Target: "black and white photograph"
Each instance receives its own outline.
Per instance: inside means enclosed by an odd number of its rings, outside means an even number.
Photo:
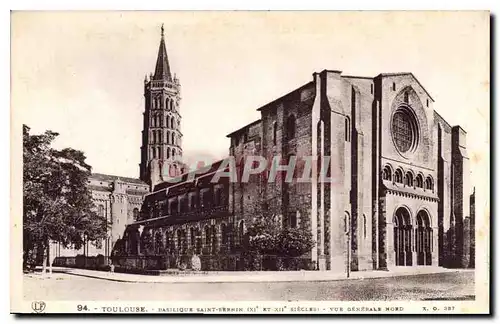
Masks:
[[[490,12],[479,11],[11,11],[11,281],[11,313],[274,314],[481,314],[490,312]]]

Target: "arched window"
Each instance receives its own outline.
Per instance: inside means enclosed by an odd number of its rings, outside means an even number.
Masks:
[[[167,157],[165,158],[169,159],[170,157],[170,148],[167,148]]]
[[[385,166],[383,172],[383,180],[393,181],[392,180],[392,171],[390,167],[389,166]]]
[[[351,130],[350,121],[349,117],[346,117],[345,120],[345,140],[346,142],[350,142],[351,138]]]
[[[154,148],[152,148],[153,158],[154,158],[158,157],[156,155],[156,149]]]
[[[159,143],[163,143],[163,134],[162,130],[160,130],[158,131]]]
[[[406,186],[413,187],[413,176],[411,172],[407,172],[405,176],[405,183],[404,183]]]
[[[295,137],[296,127],[296,120],[294,115],[292,114],[288,117],[287,122],[287,139],[292,139]]]
[[[416,178],[416,187],[419,188],[423,188],[423,176],[420,174],[418,174]]]
[[[274,122],[273,125],[273,145],[276,145],[277,141],[277,122]]]
[[[175,149],[172,149],[172,157],[175,158],[176,154],[176,153]]]
[[[133,220],[136,221],[139,219],[139,210],[138,208],[134,208],[133,211]]]
[[[428,176],[425,181],[425,189],[428,190],[433,190],[433,182],[431,177],[429,176]]]
[[[401,170],[402,169],[397,169],[394,174],[394,181],[397,183],[403,183],[403,174]]]
[[[175,135],[173,131],[171,134],[171,144],[174,145],[175,145]]]

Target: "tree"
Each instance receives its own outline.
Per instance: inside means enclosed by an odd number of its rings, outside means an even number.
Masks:
[[[93,241],[106,237],[107,224],[105,219],[96,213],[89,189],[87,187],[88,178],[91,173],[91,166],[85,163],[86,158],[82,152],[71,148],[56,150],[50,146],[59,133],[48,131],[39,135],[31,135],[29,126],[23,125],[23,238],[24,266],[26,267],[30,257],[34,254],[43,253],[43,274],[45,269],[49,245],[51,241],[60,243],[66,247],[72,245],[77,249],[81,248],[85,240]]]
[[[257,217],[249,227],[247,231],[248,238],[247,241],[247,249],[261,254],[269,254],[286,257],[298,257],[310,251],[313,247],[313,243],[312,233],[307,228],[301,227],[292,228],[288,227],[283,227],[280,219],[276,217]]]

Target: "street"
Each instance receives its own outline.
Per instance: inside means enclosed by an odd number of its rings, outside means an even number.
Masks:
[[[24,300],[178,300],[251,300],[255,301],[274,300],[385,300],[474,300],[474,272],[455,272],[448,273],[429,274],[381,278],[331,281],[285,282],[239,283],[128,283],[90,278],[62,273],[54,273],[50,278],[42,279],[38,276],[25,275],[23,281]]]

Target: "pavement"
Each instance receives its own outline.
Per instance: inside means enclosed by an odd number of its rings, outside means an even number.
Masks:
[[[265,282],[290,282],[313,281],[360,280],[372,278],[381,278],[410,276],[426,274],[448,273],[459,272],[469,272],[474,270],[454,269],[448,269],[440,267],[413,267],[399,267],[386,271],[359,271],[351,272],[348,279],[346,273],[342,273],[327,271],[266,271],[238,272],[228,271],[195,273],[188,275],[167,275],[163,276],[138,274],[116,273],[92,270],[57,267],[53,267],[53,273],[65,273],[71,275],[113,281],[119,282],[142,283],[220,283],[229,282],[233,283],[238,282],[247,283],[256,282],[260,283]],[[41,273],[35,273],[27,275],[38,278],[42,277]],[[45,277],[49,278],[52,274],[46,274]]]

